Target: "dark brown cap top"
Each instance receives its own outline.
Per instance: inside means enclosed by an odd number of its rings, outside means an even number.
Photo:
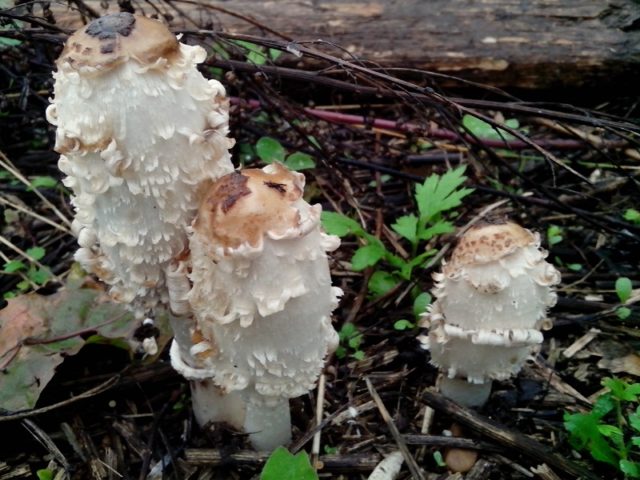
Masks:
[[[154,62],[159,58],[171,58],[178,50],[179,44],[176,38],[165,25],[155,20],[122,12],[101,17],[93,21],[85,27],[75,32],[68,40],[63,51],[58,60],[59,67],[64,64],[73,69],[78,69],[82,67],[97,67],[110,68],[130,59],[134,59],[142,64],[149,64]]]

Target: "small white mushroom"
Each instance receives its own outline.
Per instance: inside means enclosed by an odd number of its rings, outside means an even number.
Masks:
[[[547,309],[556,303],[556,295],[552,287],[560,282],[560,273],[544,259],[548,253],[541,249],[539,236],[511,222],[502,224],[491,224],[473,228],[461,238],[450,259],[434,277],[437,282],[433,291],[436,300],[424,316],[422,326],[429,329],[428,336],[420,336],[423,347],[431,351],[431,362],[443,371],[440,389],[446,395],[462,404],[469,406],[481,406],[489,396],[492,379],[506,379],[519,372],[524,362],[543,342],[542,329],[551,326],[546,316]]]
[[[291,431],[288,399],[305,394],[313,387],[323,367],[325,356],[337,346],[338,337],[331,323],[331,312],[337,304],[341,290],[332,286],[326,252],[334,250],[339,244],[337,237],[326,235],[320,228],[321,206],[310,206],[303,198],[304,176],[288,170],[280,164],[273,164],[261,169],[250,169],[226,175],[213,185],[202,203],[190,237],[191,259],[190,281],[193,285],[186,298],[194,315],[195,325],[184,322],[182,328],[175,321],[176,339],[171,351],[173,365],[188,378],[201,381],[193,391],[196,419],[202,424],[212,421],[225,421],[241,427],[248,434],[255,449],[269,450],[290,441]],[[174,282],[179,298],[172,304],[184,309],[184,285],[180,285],[177,276]],[[215,392],[208,399],[202,392]],[[238,408],[238,398],[242,398],[243,408]],[[207,378],[214,386],[202,383]],[[227,404],[234,408],[229,413]]]
[[[115,299],[130,304],[140,318],[160,302],[166,302],[165,270],[174,257],[187,248],[186,230],[195,215],[199,201],[200,186],[233,170],[228,151],[234,143],[228,136],[228,104],[223,86],[215,80],[205,80],[196,67],[207,57],[204,48],[182,44],[161,22],[125,13],[118,13],[99,18],[70,36],[57,62],[53,100],[47,111],[47,120],[57,127],[55,150],[60,153],[59,167],[67,176],[64,182],[72,191],[76,215],[73,226],[80,246],[75,259],[111,286],[110,292]]]

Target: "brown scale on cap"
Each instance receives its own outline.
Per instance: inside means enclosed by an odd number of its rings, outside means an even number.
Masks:
[[[449,264],[452,268],[464,264],[485,263],[497,260],[513,252],[518,248],[531,244],[536,240],[531,232],[512,222],[506,222],[501,224],[487,224],[474,227],[464,234],[454,250]]]
[[[93,21],[84,28],[77,31],[69,38],[60,57],[57,62],[59,66],[65,65],[74,69],[79,69],[83,67],[98,67],[102,69],[109,69],[130,59],[135,59],[142,64],[149,64],[154,62],[159,58],[165,58],[170,59],[179,49],[178,41],[165,25],[155,20],[122,12],[103,16]]]
[[[299,225],[300,220],[299,211],[291,205],[301,197],[303,192],[303,177],[299,174],[289,171],[279,164],[274,164],[272,174],[259,169],[247,169],[229,174],[221,178],[211,186],[201,204],[194,228],[197,233],[207,236],[215,244],[227,248],[236,248],[245,242],[256,247],[267,232],[281,234]]]

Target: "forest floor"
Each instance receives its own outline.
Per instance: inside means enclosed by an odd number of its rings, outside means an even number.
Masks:
[[[558,303],[548,314],[553,321],[540,352],[513,379],[495,382],[488,403],[474,412],[444,400],[435,390],[438,373],[416,339],[421,332],[415,310],[433,286],[432,276],[456,244],[456,232],[440,234],[419,245],[419,250],[438,252],[415,268],[410,280],[403,280],[386,260],[355,272],[351,260],[363,239],[346,235],[331,261],[333,280],[345,293],[333,317],[341,338],[341,349],[327,360],[321,393],[322,423],[317,425],[318,390],[291,401],[293,436],[291,452],[308,451],[321,478],[364,479],[386,454],[400,449],[407,460],[398,478],[469,479],[640,478],[633,466],[640,458],[637,439],[640,429],[636,380],[640,374],[639,338],[640,258],[640,110],[637,98],[590,99],[574,95],[571,105],[546,92],[527,92],[526,99],[477,84],[444,91],[427,71],[403,80],[332,47],[292,46],[286,41],[186,34],[181,41],[203,44],[211,54],[202,72],[223,81],[231,98],[231,136],[237,140],[232,153],[235,166],[259,165],[267,147],[293,154],[315,166],[306,170],[306,200],[351,217],[395,255],[409,261],[417,253],[391,228],[399,217],[416,212],[415,185],[464,164],[469,196],[443,216],[460,230],[483,221],[508,218],[540,234],[549,259],[562,274]],[[108,479],[241,479],[258,478],[267,455],[251,451],[246,437],[222,426],[200,429],[192,419],[188,383],[171,368],[168,358],[169,330],[159,323],[153,331],[121,325],[96,340],[97,326],[76,332],[80,342],[57,357],[58,368],[37,387],[2,383],[0,422],[0,479],[41,478]],[[44,117],[54,83],[50,74],[67,34],[55,28],[46,13],[35,11],[40,23],[0,32],[0,195],[4,213],[0,230],[4,268],[0,283],[5,298],[42,313],[70,300],[85,308],[103,291],[99,283],[81,274],[72,259],[77,244],[65,222],[74,217],[69,192],[62,184],[53,147],[55,132]],[[603,395],[619,409],[590,419],[593,434],[580,451],[565,427],[565,412],[589,414]],[[441,458],[454,446],[478,451],[478,461],[465,476],[450,473]],[[280,55],[309,55],[325,66],[312,74],[278,66]],[[144,357],[120,337],[157,335],[160,353]],[[590,451],[613,451],[628,463],[617,465],[592,459]],[[15,393],[30,397],[27,409],[6,408]],[[74,288],[96,292],[85,304],[74,294]],[[7,354],[0,359],[4,373],[15,367]],[[463,427],[461,437],[447,436],[454,422]],[[622,381],[605,389],[603,379],[616,377]],[[320,432],[319,452],[312,451],[312,439]],[[8,314],[0,314],[0,335]]]

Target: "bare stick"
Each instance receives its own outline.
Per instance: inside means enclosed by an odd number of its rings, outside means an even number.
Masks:
[[[406,462],[409,469],[415,480],[425,480],[425,478],[411,453],[408,448],[404,439],[399,432],[385,406],[370,380],[369,377],[365,377],[365,381],[370,394],[377,406],[380,413],[391,433],[395,441]]]
[[[534,459],[539,462],[543,462],[573,476],[593,480],[598,480],[598,477],[586,469],[563,457],[554,453],[547,447],[529,437],[465,408],[435,392],[428,390],[422,394],[422,401],[438,411],[448,414],[457,421],[482,435],[490,438],[511,449],[515,449],[521,454]]]

